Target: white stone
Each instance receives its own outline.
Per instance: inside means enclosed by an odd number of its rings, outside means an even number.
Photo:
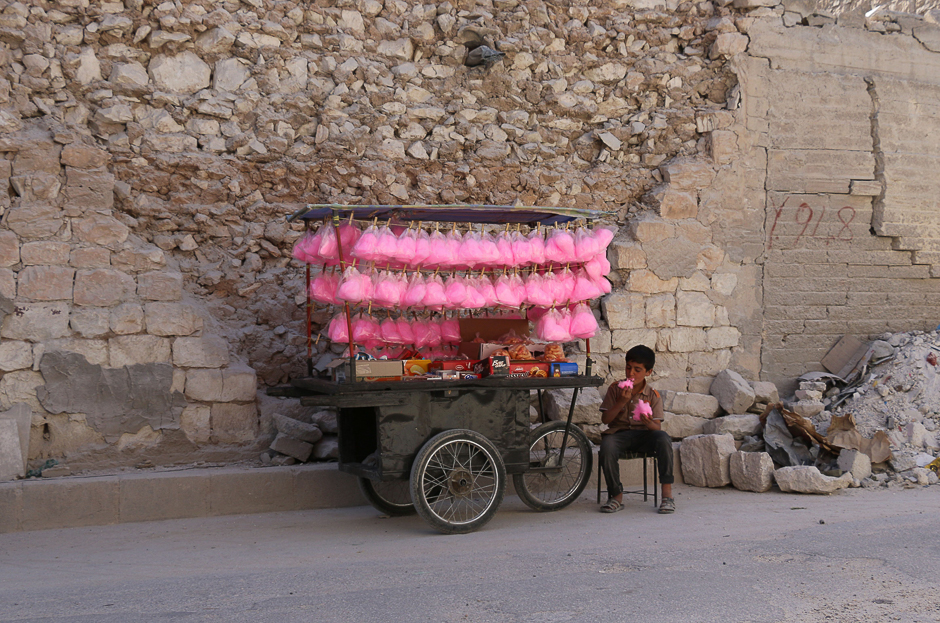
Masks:
[[[115,84],[139,87],[145,87],[149,82],[149,77],[145,68],[140,63],[134,62],[123,64],[118,64],[113,67],[110,77],[110,81]]]
[[[781,491],[816,494],[829,494],[848,486],[853,482],[854,478],[850,471],[837,478],[822,475],[815,466],[787,466],[774,471],[774,477]]]
[[[69,305],[64,302],[55,302],[51,303],[32,303],[21,305],[19,314],[7,314],[0,330],[0,336],[7,339],[39,342],[62,337],[66,337],[69,333]]]
[[[872,475],[871,460],[867,455],[860,451],[855,449],[842,449],[840,452],[837,465],[844,472],[850,472],[855,479],[862,480]]]
[[[222,373],[219,369],[205,368],[193,368],[186,371],[186,377],[185,394],[188,399],[196,401],[207,402],[221,402],[223,384]]]
[[[678,414],[685,414],[701,418],[709,419],[717,416],[720,411],[718,399],[711,395],[685,392],[676,392],[671,394],[671,399],[670,410]]]
[[[719,373],[712,382],[710,393],[717,398],[722,408],[728,413],[744,413],[754,404],[755,394],[749,383],[735,371],[727,369]]]
[[[407,61],[411,60],[414,55],[414,46],[409,38],[406,38],[393,41],[380,41],[377,52],[381,55],[393,58],[398,58]]]
[[[189,50],[174,56],[158,55],[151,60],[149,66],[149,72],[155,84],[159,87],[175,93],[191,94],[210,86],[211,68],[195,54]]]
[[[676,319],[676,324],[681,326],[704,327],[709,327],[714,324],[715,314],[715,307],[703,292],[684,292],[680,291],[676,295],[677,308]]]
[[[673,413],[665,411],[662,429],[673,439],[680,440],[687,437],[703,434],[703,429],[704,425],[708,420],[690,415]]]
[[[590,69],[584,72],[584,77],[595,82],[616,82],[623,79],[627,73],[627,67],[618,63],[607,63],[599,67]]]
[[[708,348],[712,350],[717,350],[736,347],[739,343],[740,339],[740,332],[737,328],[728,326],[729,327],[715,327],[708,329],[706,333]]]
[[[215,65],[215,72],[213,78],[213,88],[222,91],[236,91],[250,76],[250,65],[242,59],[233,57],[220,60]]]
[[[227,52],[235,42],[235,36],[228,30],[224,27],[217,27],[208,30],[198,36],[195,43],[196,49],[204,54],[219,54]]]
[[[758,403],[770,404],[779,402],[779,395],[775,384],[771,382],[761,381],[754,381],[751,385],[755,393],[755,402]]]
[[[774,466],[770,455],[764,452],[757,453],[745,452],[734,452],[729,458],[729,469],[732,485],[736,488],[743,491],[766,492],[772,487],[773,481]]]
[[[171,359],[171,347],[169,339],[147,335],[126,335],[112,338],[108,341],[111,367],[120,367],[130,365],[152,363],[169,363]]]
[[[220,401],[225,402],[251,402],[257,400],[257,375],[254,369],[245,365],[231,365],[221,370],[223,386]]]
[[[588,387],[580,389],[572,420],[573,423],[599,425],[601,421],[601,414],[599,408],[604,398],[597,388]],[[543,392],[547,419],[555,421],[566,420],[571,402],[574,389],[551,389]]]
[[[730,457],[736,450],[733,438],[729,435],[703,435],[684,438],[681,443],[682,474],[685,483],[693,486],[706,487],[722,487],[731,483],[729,464]]]
[[[32,344],[22,341],[4,340],[0,342],[0,371],[7,372],[23,369],[31,368],[33,364]]]
[[[79,65],[76,71],[75,76],[76,81],[83,85],[102,80],[102,76],[99,62],[92,47],[84,47],[79,56]]]
[[[721,435],[726,434],[731,435],[735,440],[740,440],[747,436],[758,435],[762,429],[759,415],[750,413],[733,414],[713,419],[705,424],[704,429],[704,434],[717,434]]]
[[[633,293],[613,292],[602,299],[601,307],[608,326],[611,330],[624,329],[639,329],[645,327],[645,301],[642,295]]]
[[[155,302],[144,305],[147,332],[153,335],[166,336],[187,336],[203,329],[203,320],[196,312],[195,308],[191,305],[172,302]]]
[[[188,439],[194,443],[207,443],[210,439],[210,419],[211,409],[207,406],[190,406],[183,410],[180,419],[180,426]]]
[[[221,338],[214,336],[204,336],[202,337],[181,337],[176,339],[173,344],[173,363],[177,366],[187,368],[218,368],[228,364],[229,359],[227,342]]]

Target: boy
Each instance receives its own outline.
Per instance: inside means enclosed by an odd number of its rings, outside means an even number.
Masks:
[[[628,451],[642,451],[656,454],[662,490],[662,500],[658,511],[661,515],[675,512],[675,505],[671,489],[674,481],[672,443],[668,434],[661,430],[663,418],[662,400],[658,392],[651,388],[645,379],[651,374],[655,363],[655,352],[642,344],[630,349],[626,355],[626,381],[610,385],[600,408],[603,423],[609,426],[603,434],[599,456],[600,463],[607,483],[608,499],[601,508],[601,512],[612,513],[623,509],[623,488],[620,481],[619,460],[621,453]],[[649,405],[649,410],[640,405],[639,416],[635,417],[636,406],[642,401]]]

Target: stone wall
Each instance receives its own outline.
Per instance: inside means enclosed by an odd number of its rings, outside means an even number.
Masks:
[[[936,110],[916,104],[919,126],[902,123],[911,106],[930,95],[936,59],[924,46],[933,25],[911,16],[843,26],[799,3],[750,0],[727,2],[463,0],[427,5],[400,0],[111,2],[0,2],[0,180],[0,310],[0,408],[25,400],[35,409],[31,460],[63,457],[90,465],[245,457],[271,439],[269,414],[257,412],[254,389],[304,374],[303,270],[289,255],[303,228],[283,218],[306,203],[477,203],[579,206],[611,211],[608,223],[620,226],[610,252],[614,292],[597,306],[603,329],[590,345],[601,375],[621,375],[626,348],[641,342],[657,348],[659,388],[706,393],[713,375],[726,368],[781,381],[813,367],[837,335],[925,325],[936,242],[928,201],[933,187],[900,166],[929,167],[938,154],[931,142]],[[468,46],[481,41],[499,47],[508,56],[491,67],[465,67]],[[917,160],[903,157],[912,135],[920,141]],[[96,411],[92,396],[118,394]],[[313,315],[318,328],[331,316],[324,308]],[[330,346],[321,339],[316,355],[330,356]],[[844,42],[858,54],[840,54]]]

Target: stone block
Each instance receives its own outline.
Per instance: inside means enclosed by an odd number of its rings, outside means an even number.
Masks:
[[[114,196],[113,191],[115,180],[114,176],[106,169],[87,170],[70,167],[65,167],[67,183],[64,190],[67,197],[68,205],[79,207],[87,211],[110,211],[114,204]]]
[[[69,261],[70,265],[76,268],[83,268],[87,269],[96,268],[108,268],[110,265],[110,257],[111,253],[108,249],[97,247],[81,248],[72,250]]]
[[[755,402],[758,403],[770,404],[780,402],[777,388],[775,384],[771,382],[760,381],[756,381],[751,384],[755,394]]]
[[[111,160],[110,154],[106,151],[90,146],[79,143],[73,143],[63,147],[60,158],[63,165],[68,166],[85,169],[95,169],[105,167]]]
[[[141,305],[137,303],[124,303],[111,309],[109,321],[110,328],[115,334],[122,335],[136,334],[142,332],[144,328],[144,311]]]
[[[658,350],[667,350],[673,352],[688,352],[701,351],[707,348],[706,334],[703,329],[688,327],[676,327],[678,328],[663,329],[660,333],[660,341],[664,348]]]
[[[154,302],[145,304],[146,324],[147,332],[154,335],[167,336],[187,336],[203,329],[203,320],[196,312],[192,305],[172,302]]]
[[[303,463],[308,460],[313,451],[313,444],[299,440],[282,433],[278,433],[271,445],[271,449],[282,454],[292,457]]]
[[[105,308],[77,307],[72,310],[70,317],[70,323],[71,329],[82,337],[87,338],[93,338],[102,336],[108,333],[110,329],[110,311]]]
[[[702,244],[681,238],[675,238],[645,244],[644,249],[648,256],[647,265],[656,277],[664,281],[672,281],[675,277],[688,278],[695,273],[697,266],[697,255],[702,248]],[[676,290],[672,287],[669,291]]]
[[[853,476],[849,471],[838,478],[826,476],[820,473],[816,467],[803,465],[783,467],[774,471],[774,477],[780,490],[784,492],[791,492],[815,494],[829,494],[848,486],[853,482]]]
[[[262,470],[258,469],[220,472],[210,474],[209,511],[211,515],[223,515],[296,510],[297,502],[293,499],[292,474],[288,469],[270,468]]]
[[[673,277],[664,279],[658,276],[650,270],[645,269],[631,271],[628,278],[627,287],[628,291],[651,294],[670,292],[675,292],[678,285],[678,278]],[[670,271],[669,257],[659,260],[657,266],[666,272]],[[676,260],[681,262],[681,258]]]
[[[47,238],[56,234],[62,229],[65,223],[62,211],[55,207],[47,204],[27,204],[9,210],[6,222],[7,227],[23,239],[38,239]]]
[[[196,368],[186,371],[186,379],[185,394],[188,399],[197,401],[210,402],[222,402],[222,396],[223,384],[222,373],[219,369],[205,368]]]
[[[643,296],[639,294],[615,292],[604,297],[601,302],[601,309],[608,326],[612,332],[619,329],[637,329],[645,327],[645,301]]]
[[[678,414],[684,414],[707,419],[713,418],[718,415],[720,409],[718,401],[715,397],[710,395],[686,392],[676,392],[672,394],[670,410]]]
[[[25,476],[24,466],[22,455],[17,421],[0,417],[0,482],[8,481]]]
[[[338,434],[338,424],[336,411],[331,410],[323,410],[312,414],[310,417],[310,422],[316,425],[325,433],[334,434]]]
[[[0,297],[3,297],[11,301],[16,298],[16,277],[14,272],[11,269],[3,268],[0,271]],[[2,315],[0,315],[0,322],[2,322]]]
[[[644,245],[653,242],[661,241],[675,236],[675,226],[673,223],[664,221],[658,217],[642,216],[631,220],[629,224],[630,230],[636,240]]]
[[[692,436],[703,434],[703,429],[704,425],[708,420],[690,415],[664,412],[664,420],[661,429],[668,433],[672,439],[679,440]]]
[[[128,239],[129,228],[112,216],[96,214],[87,218],[73,220],[73,233],[79,241],[110,248],[114,248]]]
[[[157,55],[149,62],[148,70],[155,84],[162,90],[189,95],[210,86],[211,68],[195,54],[189,50],[173,56]]]
[[[19,242],[15,233],[11,231],[0,231],[0,267],[8,267],[17,264],[20,260]]]
[[[159,271],[140,273],[138,277],[137,293],[142,299],[158,301],[178,301],[182,299],[182,275],[178,273]]]
[[[209,511],[209,490],[210,476],[206,470],[194,470],[189,473],[172,472],[168,473],[126,474],[118,477],[120,522],[153,521],[192,517],[205,517]]]
[[[838,458],[838,468],[845,472],[850,472],[855,479],[862,480],[872,475],[871,460],[867,455],[856,449],[842,449]]]
[[[727,369],[719,373],[712,382],[710,393],[717,398],[722,408],[728,413],[744,413],[755,403],[755,394],[749,383],[735,371]]]
[[[61,265],[68,264],[70,253],[70,247],[69,243],[48,241],[39,241],[24,244],[20,250],[21,260],[23,264],[27,266],[38,265]]]
[[[0,413],[0,420],[5,419],[11,420],[16,423],[19,439],[19,446],[24,474],[28,467],[27,463],[29,454],[30,436],[32,421],[32,409],[29,404],[21,403],[17,403],[5,412]]]
[[[313,458],[317,460],[330,460],[339,458],[339,450],[338,437],[331,435],[327,435],[314,445]]]
[[[320,440],[324,434],[316,425],[305,423],[289,417],[276,413],[272,417],[273,421],[278,432],[289,437],[312,444]]]
[[[180,420],[180,425],[183,432],[190,441],[197,444],[202,444],[210,442],[211,426],[211,410],[209,406],[190,406],[183,410]]]
[[[723,165],[731,163],[737,154],[737,136],[734,132],[726,130],[715,130],[709,133],[709,155],[714,163],[719,165]]]
[[[655,330],[649,329],[632,329],[628,330],[620,330],[612,332],[612,347],[617,350],[625,351],[636,345],[642,344],[656,350],[658,336]],[[614,369],[611,369],[612,374]]]
[[[94,269],[92,270],[78,270],[75,277],[74,301],[76,305],[109,307],[125,301],[135,290],[136,284],[131,276],[114,269]]]
[[[646,301],[646,326],[652,328],[664,328],[676,326],[676,303],[675,296],[671,294],[660,294],[651,296]]]
[[[729,460],[729,469],[732,485],[736,488],[743,491],[764,492],[769,491],[773,484],[774,465],[770,455],[764,452],[733,452]]]
[[[739,343],[740,339],[740,332],[736,327],[714,327],[707,330],[707,338],[708,348],[712,350],[717,350],[736,347]]]
[[[254,402],[257,397],[257,374],[253,368],[243,365],[234,365],[221,369],[223,387],[219,401],[224,402]]]
[[[676,324],[681,326],[704,327],[711,327],[715,322],[715,307],[703,292],[684,292],[680,291],[676,295],[677,310],[676,315]]]
[[[4,340],[0,342],[0,371],[7,372],[23,369],[31,368],[33,364],[32,344],[24,341]]]
[[[730,435],[737,440],[741,440],[745,437],[759,434],[762,429],[759,415],[751,413],[733,414],[713,419],[705,424],[704,429],[704,434],[721,435]]]
[[[113,524],[119,522],[119,484],[117,479],[106,477],[94,477],[71,480],[30,480],[22,483],[22,506],[21,523],[33,530],[40,530],[67,527],[77,527]]]
[[[707,164],[698,160],[691,159],[689,160],[678,160],[661,167],[661,171],[666,182],[675,190],[695,192],[710,185],[716,176],[716,172],[714,168]]]
[[[685,438],[681,443],[681,450],[683,477],[685,484],[702,487],[722,487],[731,483],[729,462],[731,456],[736,450],[733,437],[729,435],[706,435],[702,434]]]
[[[6,373],[0,378],[0,410],[11,409],[16,403],[23,403],[27,404],[36,410],[41,411],[42,407],[37,398],[37,388],[41,387],[45,382],[42,375],[38,372],[24,369]]]
[[[591,387],[582,389],[579,393],[573,416],[572,422],[578,424],[592,424],[597,425],[601,424],[599,407],[603,400],[603,396],[596,388]],[[574,389],[555,389],[544,392],[546,415],[548,420],[558,421],[567,419],[569,409]]]
[[[623,269],[627,269],[631,270],[636,269],[646,268],[647,264],[647,259],[646,254],[638,243],[631,241],[619,239],[614,239],[608,249],[607,254],[608,259],[613,270]]]
[[[659,214],[661,217],[674,220],[696,218],[698,211],[698,199],[693,193],[677,191],[671,188],[666,188],[659,198]]]
[[[43,344],[45,353],[56,351],[70,352],[79,354],[85,357],[88,362],[96,365],[107,366],[109,361],[108,348],[108,343],[104,340],[66,338],[61,339],[51,340]]]
[[[233,443],[237,444],[248,443],[254,440],[258,431],[258,420],[256,404],[216,403],[211,406],[211,441],[218,443]]]
[[[123,249],[114,253],[111,259],[111,265],[120,270],[134,273],[159,270],[165,267],[166,257],[162,249],[156,246],[147,244],[140,244],[135,246],[124,245]]]
[[[747,48],[749,41],[748,36],[738,33],[720,33],[716,39],[709,51],[709,56],[711,59],[728,58],[744,52]],[[735,0],[735,7],[739,2],[750,3],[763,0]]]
[[[69,335],[69,307],[67,303],[61,302],[51,302],[49,303],[30,303],[17,306],[17,312],[7,315],[0,330],[0,337],[16,340],[24,340],[32,342],[41,342]]]
[[[169,339],[148,335],[127,335],[109,338],[110,367],[118,367],[149,363],[171,363],[171,345]]]
[[[181,337],[176,339],[173,344],[173,363],[177,366],[187,368],[219,368],[228,364],[229,360],[228,348],[227,344],[222,338],[214,336],[205,336],[201,337]]]
[[[73,282],[75,269],[64,266],[28,266],[19,272],[17,297],[37,301],[69,300],[72,298]]]

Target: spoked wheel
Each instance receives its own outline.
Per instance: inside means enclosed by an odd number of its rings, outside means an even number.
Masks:
[[[360,477],[358,479],[360,490],[372,506],[381,512],[391,516],[403,516],[415,514],[415,507],[411,500],[411,491],[409,482],[405,480],[381,481]]]
[[[562,422],[548,422],[534,429],[531,434],[529,471],[514,475],[514,483],[517,494],[526,505],[537,511],[551,511],[560,509],[572,503],[584,490],[592,470],[592,454],[590,442],[582,431],[574,425],[570,426],[566,442],[564,442],[566,423]]]
[[[435,529],[447,534],[466,533],[479,529],[493,517],[504,496],[506,473],[502,458],[491,442],[478,433],[469,430],[455,429],[438,434],[427,442],[418,453],[411,470],[411,493],[417,512]]]

